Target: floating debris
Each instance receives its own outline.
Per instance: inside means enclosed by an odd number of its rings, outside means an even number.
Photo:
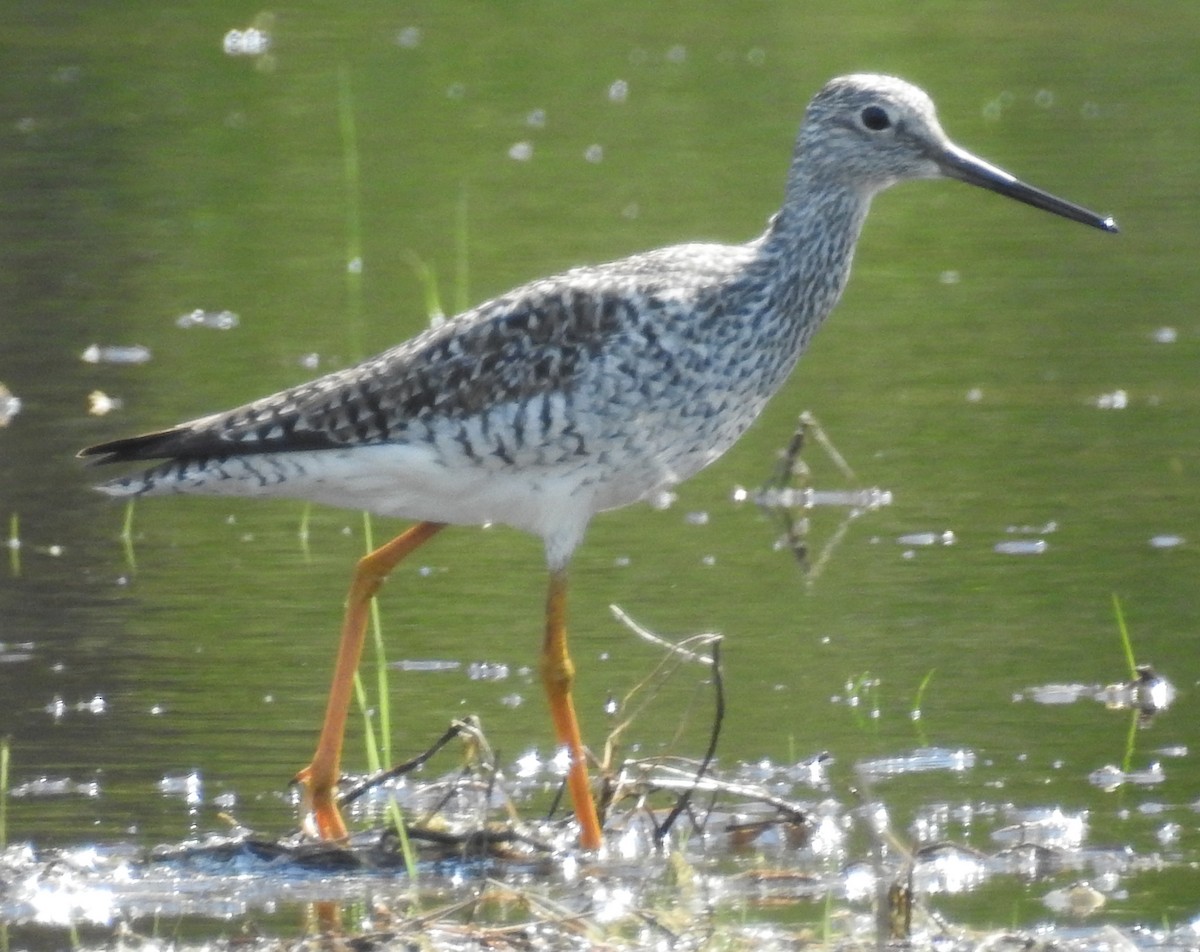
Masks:
[[[9,788],[8,795],[13,798],[36,798],[70,796],[76,795],[92,798],[100,796],[100,784],[96,781],[75,782],[69,778],[52,778],[43,776]]]
[[[33,659],[34,642],[10,643],[0,642],[0,664],[9,664],[25,662]]]
[[[955,544],[957,540],[955,533],[951,530],[940,532],[922,532],[905,534],[897,538],[897,542],[902,545],[928,547],[926,546],[942,545],[947,546]]]
[[[141,345],[124,346],[92,344],[82,352],[81,359],[85,362],[95,364],[101,363],[124,364],[141,364],[149,361],[152,357],[150,349]]]
[[[473,681],[495,681],[506,680],[510,675],[510,669],[509,665],[499,662],[476,661],[469,664],[467,668],[467,677]]]
[[[106,713],[108,709],[107,702],[103,696],[97,695],[87,701],[81,701],[69,706],[61,696],[57,695],[42,709],[58,722],[69,713],[87,713],[98,716]]]
[[[1026,688],[1014,695],[1014,701],[1030,700],[1047,705],[1062,705],[1074,703],[1080,700],[1093,700],[1112,710],[1136,710],[1144,722],[1169,708],[1176,698],[1177,690],[1171,682],[1146,664],[1137,668],[1137,676],[1129,681],[1102,686],[1071,683],[1058,684],[1054,683]]]
[[[458,661],[435,659],[406,659],[391,663],[389,666],[401,671],[412,672],[444,672],[458,670],[463,665]]]
[[[244,30],[231,29],[223,36],[222,47],[225,54],[231,56],[239,56],[254,57],[261,56],[269,52],[272,44],[272,39],[269,33],[257,27],[251,27]]]
[[[955,844],[936,844],[919,851],[915,858],[912,873],[912,889],[920,895],[939,894],[960,894],[974,889],[990,877],[991,871],[987,857],[983,854]]]
[[[1176,342],[1178,336],[1176,328],[1168,326],[1157,328],[1151,335],[1152,340],[1158,343],[1169,344]]]
[[[1112,710],[1137,710],[1142,717],[1148,719],[1170,707],[1175,699],[1177,692],[1172,683],[1148,665],[1138,665],[1136,677],[1129,681],[1106,686],[1098,692],[1096,698]]]
[[[606,94],[610,102],[621,104],[627,102],[629,91],[629,83],[621,78],[611,83]]]
[[[785,487],[767,487],[753,494],[753,501],[763,508],[772,509],[786,508],[795,509],[810,509],[818,507],[837,507],[868,511],[873,511],[893,504],[893,494],[889,491],[874,487],[866,489],[834,490],[819,490],[808,487],[801,488]],[[742,501],[750,495],[742,487],[735,487],[731,497],[736,501]]]
[[[103,416],[123,406],[123,401],[119,398],[110,397],[101,390],[95,390],[88,394],[88,414],[95,416]]]
[[[1043,897],[1043,904],[1053,912],[1057,914],[1070,916],[1074,918],[1084,918],[1097,912],[1105,906],[1106,900],[1104,895],[1088,883],[1082,882],[1065,888],[1052,890]]]
[[[937,771],[962,772],[975,767],[976,755],[972,750],[934,747],[916,749],[907,754],[862,761],[857,766],[858,771],[869,778],[878,779],[910,774]]]
[[[992,832],[992,839],[1008,847],[1029,846],[1061,850],[1076,850],[1082,847],[1087,838],[1088,830],[1088,812],[1066,813],[1057,807],[1013,811],[1016,822]]]
[[[1185,540],[1183,536],[1172,534],[1160,534],[1150,538],[1149,543],[1152,548],[1161,549],[1168,549],[1177,547],[1184,544]]]
[[[996,553],[1008,555],[1040,555],[1048,550],[1048,543],[1043,539],[1006,540],[996,543],[993,548]]]
[[[1010,525],[1005,528],[1006,534],[1043,535],[1050,534],[1057,532],[1059,527],[1057,521],[1051,520],[1039,526],[1029,525]]]
[[[4,384],[0,382],[0,427],[7,426],[11,419],[19,413],[22,405],[20,399],[12,394]]]
[[[1094,400],[1096,406],[1101,409],[1125,409],[1128,405],[1128,395],[1126,391],[1121,388],[1110,393],[1102,394]]]
[[[1094,696],[1097,690],[1096,685],[1072,684],[1052,684],[1043,685],[1027,688],[1026,692],[1031,700],[1046,705],[1062,705],[1074,703],[1082,698]],[[1014,696],[1014,700],[1024,700],[1024,694],[1019,693]]]
[[[188,805],[197,805],[203,802],[203,782],[198,772],[194,770],[186,774],[165,775],[159,782],[159,790],[165,796],[182,798]]]
[[[1114,765],[1107,765],[1091,772],[1088,776],[1088,781],[1106,792],[1112,792],[1127,784],[1142,786],[1152,786],[1160,784],[1166,780],[1165,772],[1160,763],[1154,762],[1147,769],[1126,771]]]
[[[213,311],[207,311],[200,309],[196,309],[190,312],[180,315],[175,321],[176,326],[185,329],[195,327],[202,327],[220,330],[229,330],[237,327],[240,319],[237,314],[229,310]]]

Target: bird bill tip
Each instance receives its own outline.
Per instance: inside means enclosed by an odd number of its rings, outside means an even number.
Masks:
[[[947,144],[939,162],[943,175],[999,194],[1062,217],[1111,233],[1118,233],[1118,227],[1113,216],[1102,216],[1084,207],[1027,184],[1006,171],[952,144]]]

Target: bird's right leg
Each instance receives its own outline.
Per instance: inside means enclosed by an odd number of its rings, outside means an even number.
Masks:
[[[336,803],[335,790],[340,777],[340,757],[355,675],[361,656],[372,598],[382,583],[400,561],[443,528],[444,523],[420,522],[362,558],[357,564],[346,604],[339,648],[323,724],[312,762],[296,774],[295,781],[303,787],[301,823],[306,834],[322,840],[342,840],[348,833]]]
[[[541,674],[559,744],[566,747],[571,759],[567,781],[580,831],[580,845],[585,849],[599,849],[602,841],[601,829],[590,787],[585,753],[571,693],[575,675],[575,668],[567,648],[566,617],[567,574],[565,569],[551,570],[547,597],[545,634],[541,663]]]

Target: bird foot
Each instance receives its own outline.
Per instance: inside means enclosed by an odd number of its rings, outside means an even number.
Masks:
[[[301,787],[300,822],[301,831],[306,837],[324,842],[348,840],[348,832],[336,802],[334,785],[329,782],[320,783],[313,778],[314,771],[310,765],[297,773],[292,783]]]

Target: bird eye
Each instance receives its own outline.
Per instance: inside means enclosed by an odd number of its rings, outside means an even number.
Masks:
[[[880,106],[872,105],[863,109],[860,115],[861,120],[865,128],[872,131],[881,131],[887,128],[891,125],[891,120],[887,112]]]

